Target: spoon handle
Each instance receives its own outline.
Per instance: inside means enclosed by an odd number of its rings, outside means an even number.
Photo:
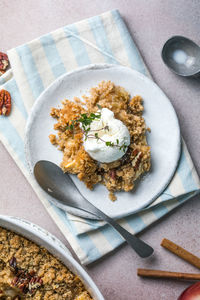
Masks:
[[[116,222],[116,221],[108,216],[98,209],[96,207],[96,209],[98,212],[98,216],[100,216],[116,230],[127,242],[132,248],[140,257],[144,258],[148,257],[153,254],[154,251],[152,247],[147,244],[143,241],[132,234],[130,233]]]

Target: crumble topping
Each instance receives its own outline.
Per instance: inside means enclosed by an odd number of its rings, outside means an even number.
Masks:
[[[49,253],[46,249],[23,237],[13,232],[0,227],[0,299],[5,299],[9,300],[13,299],[18,300],[22,299],[47,300],[92,300],[92,299],[78,276],[74,274],[55,257]]]
[[[83,96],[83,101],[75,96],[74,101],[66,100],[62,101],[62,108],[51,108],[51,116],[57,120],[57,122],[54,127],[58,134],[49,134],[50,142],[63,152],[63,159],[61,163],[61,167],[64,171],[72,174],[76,174],[79,179],[84,182],[88,189],[93,189],[95,185],[99,183],[105,185],[109,192],[109,198],[114,201],[116,197],[114,193],[117,191],[131,191],[134,187],[135,181],[143,174],[149,171],[151,166],[150,159],[150,148],[147,143],[146,136],[146,132],[150,130],[146,128],[144,119],[142,115],[144,109],[141,96],[138,95],[131,98],[128,92],[123,87],[117,86],[113,83],[109,81],[102,81],[98,86],[90,89],[90,96]],[[100,163],[91,158],[89,154],[85,151],[83,143],[84,134],[82,129],[77,122],[81,115],[86,114],[97,113],[99,107],[106,108],[112,111],[115,117],[124,123],[128,129],[130,134],[130,144],[124,156],[120,159],[110,163]],[[66,129],[73,125],[73,130]]]

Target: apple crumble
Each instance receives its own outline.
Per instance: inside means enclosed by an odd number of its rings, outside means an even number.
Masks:
[[[117,86],[110,81],[102,81],[97,87],[91,88],[89,96],[83,96],[82,99],[75,97],[73,101],[65,100],[62,103],[62,108],[51,108],[51,116],[57,120],[54,127],[58,134],[49,134],[50,142],[63,152],[63,159],[61,163],[61,168],[66,172],[77,175],[79,179],[84,182],[88,189],[93,189],[94,185],[98,183],[105,185],[109,192],[109,196],[112,201],[116,200],[115,191],[131,191],[134,187],[134,183],[141,175],[150,170],[150,148],[147,143],[146,136],[147,129],[142,114],[144,109],[141,96],[138,95],[131,98],[129,94],[123,87]],[[101,118],[101,111],[106,110],[118,120],[126,127],[129,137],[127,137],[128,143],[120,144],[117,138],[115,143],[108,140],[103,140],[99,132],[109,130],[109,126],[104,126],[103,128],[94,130],[88,129],[88,124]],[[107,146],[108,152],[112,146],[115,150],[124,151],[123,155],[118,159],[111,162],[103,162],[93,159],[84,146],[86,144],[85,140],[91,138],[95,138],[103,144]],[[92,136],[91,131],[95,131]]]
[[[55,257],[48,252],[45,248],[41,247],[27,239],[13,232],[0,227],[0,299],[5,299],[9,300],[13,299],[18,300],[22,299],[49,300],[60,300],[65,299],[72,300],[93,300],[85,288],[79,277],[75,275]]]

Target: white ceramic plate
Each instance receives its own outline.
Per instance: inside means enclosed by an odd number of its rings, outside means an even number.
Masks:
[[[156,84],[140,73],[128,68],[117,65],[90,65],[65,74],[59,78],[43,92],[34,105],[28,120],[25,141],[25,148],[28,164],[32,173],[34,165],[37,161],[42,159],[51,161],[59,165],[62,159],[62,153],[54,146],[49,141],[49,134],[54,133],[53,126],[56,121],[50,115],[51,108],[61,106],[61,101],[66,98],[72,100],[74,96],[80,97],[90,89],[103,80],[110,80],[123,87],[133,96],[138,94],[141,95],[144,101],[144,116],[147,126],[151,128],[151,132],[148,136],[148,142],[151,147],[152,165],[151,172],[144,176],[135,189],[130,192],[121,192],[117,193],[117,201],[113,202],[108,199],[108,192],[105,187],[101,185],[97,185],[93,191],[88,190],[83,183],[78,180],[75,175],[71,177],[81,192],[86,198],[111,217],[118,218],[129,215],[145,207],[158,197],[170,181],[176,169],[180,153],[180,133],[179,126],[176,114],[170,102],[166,96]],[[77,210],[66,208],[69,212],[77,214]],[[51,196],[46,195],[46,199],[53,200]]]
[[[61,260],[71,271],[79,276],[85,285],[88,290],[95,300],[104,300],[102,295],[93,281],[90,277],[77,261],[73,258],[69,250],[65,247],[61,241],[47,231],[36,225],[26,220],[20,219],[15,217],[7,216],[0,215],[0,226],[7,229],[15,232],[31,240],[41,246],[46,248],[49,252]]]

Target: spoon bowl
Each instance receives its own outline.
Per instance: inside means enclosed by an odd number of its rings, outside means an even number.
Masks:
[[[195,43],[191,40],[182,36],[175,36],[171,38],[164,44],[162,51],[162,58],[165,64],[175,73],[182,76],[187,77],[196,77],[200,75],[200,47]]]

